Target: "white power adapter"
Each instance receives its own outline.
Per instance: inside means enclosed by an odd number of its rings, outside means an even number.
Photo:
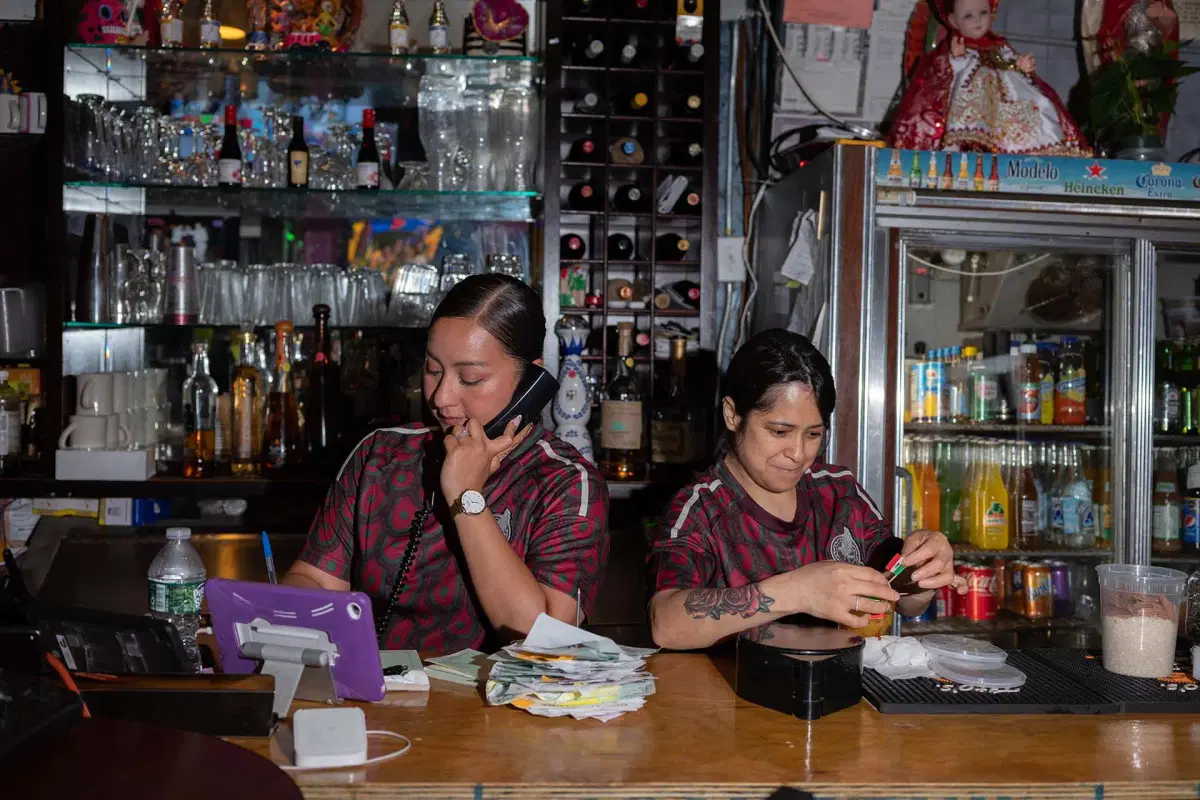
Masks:
[[[365,715],[361,708],[354,707],[302,709],[295,712],[292,724],[296,767],[307,769],[363,765],[367,760],[367,736]]]

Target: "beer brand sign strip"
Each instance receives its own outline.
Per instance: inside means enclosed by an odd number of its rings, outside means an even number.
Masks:
[[[877,163],[876,182],[878,187],[955,191],[1050,195],[1104,199],[1185,201],[1200,202],[1200,164],[1164,163],[1088,158],[1046,157],[980,153],[959,153],[880,149]]]

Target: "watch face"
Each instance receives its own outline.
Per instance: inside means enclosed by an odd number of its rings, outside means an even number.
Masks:
[[[463,493],[460,499],[460,503],[464,513],[471,515],[479,514],[483,511],[486,505],[484,497],[477,491],[470,490]]]

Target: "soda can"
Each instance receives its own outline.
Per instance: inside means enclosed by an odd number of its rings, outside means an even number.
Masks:
[[[922,403],[923,410],[922,419],[927,422],[945,422],[945,407],[944,409],[946,364],[936,361],[923,362],[924,372]]]
[[[1025,616],[1026,604],[1024,592],[1024,585],[1026,570],[1029,564],[1026,560],[1015,560],[1010,563],[1008,569],[1008,576],[1009,586],[1007,594],[1007,609],[1017,615]]]
[[[934,601],[932,604],[936,609],[936,618],[940,619],[951,618],[957,616],[957,593],[952,585],[940,587],[936,592]]]
[[[964,600],[965,617],[974,621],[983,621],[995,619],[997,613],[996,596],[996,572],[993,566],[973,564],[968,566],[966,575],[968,586],[968,590]]]
[[[1024,617],[1032,619],[1048,618],[1053,616],[1054,610],[1054,593],[1052,584],[1050,567],[1043,563],[1030,563],[1025,570],[1023,591],[1024,595]]]
[[[935,621],[938,617],[937,610],[935,602],[931,602],[927,607],[920,615],[912,616],[902,615],[902,620],[906,622],[930,622]]]
[[[1060,561],[1050,561],[1048,565],[1050,572],[1050,577],[1053,601],[1052,600],[1053,613],[1055,617],[1069,617],[1073,615],[1074,603],[1069,565]]]
[[[998,609],[1003,609],[1007,608],[1007,601],[1009,590],[1009,576],[1008,578],[1009,567],[1008,560],[1003,558],[997,558],[993,560],[992,565],[996,573],[996,604]]]
[[[917,362],[909,365],[908,394],[908,409],[911,421],[916,422],[925,421],[924,403],[925,393],[925,362]]]

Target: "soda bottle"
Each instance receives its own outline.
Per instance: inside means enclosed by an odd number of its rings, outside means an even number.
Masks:
[[[923,473],[917,451],[920,444],[916,441],[908,441],[906,445],[906,468],[911,475],[912,483],[912,507],[909,511],[911,518],[912,530],[922,529],[924,525],[923,504],[923,487],[922,483]]]
[[[1044,543],[1048,535],[1050,515],[1050,501],[1049,490],[1053,483],[1052,469],[1050,465],[1053,446],[1041,441],[1036,446],[1036,450],[1033,455],[1032,470],[1033,478],[1039,495],[1038,504],[1038,529]]]
[[[962,515],[962,469],[963,465],[957,455],[958,446],[949,441],[944,440],[937,442],[937,453],[936,462],[941,501],[940,514],[941,530],[950,542],[959,542],[963,538]]]
[[[963,356],[964,348],[960,347],[952,347],[950,351],[949,374],[949,420],[954,423],[967,423],[970,419],[969,396],[969,385],[966,369],[966,363]]]
[[[204,592],[206,569],[199,555],[190,542],[191,529],[183,527],[171,527],[166,532],[167,542],[151,563],[148,574],[149,590],[149,605],[152,617],[170,622],[180,634],[189,670],[197,673],[200,668],[200,659],[196,638]]]
[[[1159,554],[1174,554],[1182,551],[1182,543],[1180,537],[1180,512],[1181,500],[1177,486],[1177,462],[1173,451],[1163,448],[1154,448],[1154,488],[1152,500],[1153,521],[1152,526],[1152,552]]]
[[[1052,477],[1049,492],[1049,506],[1048,535],[1050,547],[1063,546],[1065,535],[1064,531],[1065,527],[1063,500],[1069,476],[1066,445],[1051,448],[1050,473]]]
[[[1093,501],[1096,532],[1096,547],[1111,549],[1112,545],[1112,503],[1111,480],[1111,447],[1103,444],[1098,452],[1093,489]]]
[[[1193,463],[1187,467],[1186,482],[1186,493],[1182,509],[1182,550],[1192,553],[1200,552],[1200,463]]]
[[[1063,337],[1063,350],[1060,356],[1058,380],[1055,399],[1055,423],[1061,425],[1082,425],[1086,423],[1086,401],[1087,379],[1078,337]]]
[[[1055,414],[1055,404],[1054,400],[1056,387],[1055,372],[1055,364],[1057,349],[1052,343],[1038,343],[1037,348],[1041,374],[1040,396],[1041,410],[1041,424],[1048,425],[1054,424]]]
[[[1033,445],[1020,442],[1014,467],[1014,477],[1010,503],[1011,514],[1010,533],[1010,544],[1014,549],[1025,550],[1037,549],[1041,543],[1041,535],[1039,515],[1039,495],[1032,469],[1032,457]]]
[[[1040,403],[1041,383],[1041,370],[1036,345],[1030,341],[1019,347],[1019,355],[1015,362],[1013,379],[1016,389],[1017,420],[1023,424],[1040,424],[1042,415]]]
[[[1174,366],[1175,344],[1168,341],[1160,341],[1157,346],[1155,390],[1154,432],[1172,434],[1180,432],[1180,388],[1177,382]]]
[[[922,503],[923,527],[928,530],[941,531],[941,493],[933,457],[933,445],[929,441],[922,445],[921,465],[922,473]]]
[[[976,510],[977,522],[979,530],[979,545],[982,549],[997,550],[1008,549],[1008,540],[1009,496],[1001,475],[999,449],[993,445],[988,453],[983,478],[977,498],[979,506]]]
[[[1063,545],[1072,548],[1090,548],[1095,546],[1095,531],[1093,498],[1084,473],[1080,449],[1078,446],[1070,446],[1068,456],[1069,457],[1061,502],[1063,519]]]

